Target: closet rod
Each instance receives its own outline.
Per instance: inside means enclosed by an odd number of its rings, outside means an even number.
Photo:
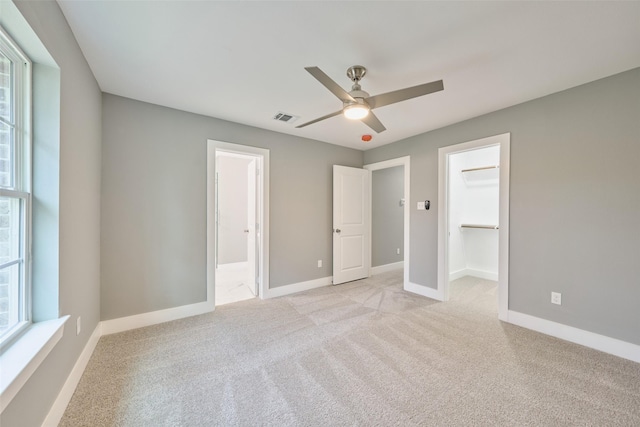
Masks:
[[[495,229],[495,230],[499,229],[499,226],[497,225],[490,225],[470,224],[461,224],[460,227],[463,228],[471,228],[490,229]]]
[[[482,170],[495,169],[499,168],[499,165],[494,165],[496,166],[489,166],[466,169],[464,169],[460,172],[469,172]]]

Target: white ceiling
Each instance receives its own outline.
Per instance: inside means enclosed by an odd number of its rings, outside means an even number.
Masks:
[[[376,147],[640,66],[640,2],[518,2],[282,1],[58,1],[102,90],[113,94],[271,130],[360,149]],[[444,80],[444,91],[374,110],[388,130],[378,135],[363,124],[338,116],[298,130],[294,126],[341,109],[342,103],[303,69],[307,66],[318,66],[346,90],[351,90],[345,69],[356,64],[367,66],[368,73],[361,83],[364,90],[373,95],[440,79]],[[295,124],[271,120],[278,111],[300,116]],[[373,134],[373,140],[366,144],[361,141],[362,134]]]

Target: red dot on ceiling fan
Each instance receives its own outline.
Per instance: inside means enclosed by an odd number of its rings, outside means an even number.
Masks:
[[[366,134],[364,135],[362,135],[362,141],[367,142],[371,141],[372,137],[372,135]]]

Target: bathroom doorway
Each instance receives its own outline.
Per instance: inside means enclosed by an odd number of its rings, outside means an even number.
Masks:
[[[268,217],[266,213],[268,205],[268,150],[217,141],[209,141],[210,160],[208,168],[209,192],[212,197],[207,209],[208,223],[207,245],[208,249],[207,276],[209,286],[214,288],[215,306],[245,300],[259,296],[263,299],[268,288]]]

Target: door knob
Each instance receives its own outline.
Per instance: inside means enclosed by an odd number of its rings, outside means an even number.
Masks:
[[[334,232],[337,233],[341,233],[341,230],[339,229],[334,229]]]
[[[244,233],[249,233],[249,229],[244,229]]]

